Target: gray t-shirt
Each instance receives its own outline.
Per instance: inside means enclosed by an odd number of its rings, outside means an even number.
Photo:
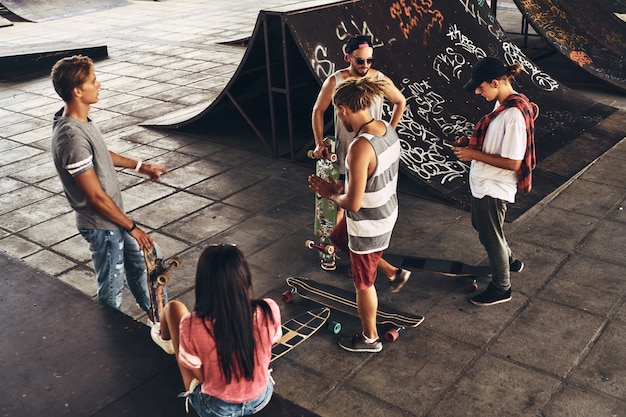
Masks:
[[[63,186],[67,198],[76,215],[76,224],[79,229],[96,229],[113,230],[119,226],[100,215],[93,207],[89,205],[84,194],[75,181],[75,177],[93,168],[104,190],[123,211],[123,206],[121,192],[113,163],[103,137],[100,131],[91,120],[84,122],[71,118],[63,116],[63,108],[54,117],[51,145],[51,150],[55,166]]]

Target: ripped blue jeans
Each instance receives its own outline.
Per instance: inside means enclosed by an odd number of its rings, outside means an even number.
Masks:
[[[122,296],[125,280],[128,284],[129,288],[140,308],[146,311],[150,309],[150,302],[144,256],[136,240],[123,229],[119,228],[114,230],[86,229],[78,229],[82,236],[88,242],[97,279],[97,298],[103,304],[121,310]]]

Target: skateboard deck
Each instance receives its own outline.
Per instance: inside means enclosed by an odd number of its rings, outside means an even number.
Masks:
[[[160,247],[154,241],[152,251],[143,250],[147,273],[147,281],[154,323],[160,322],[160,318],[164,307],[168,300],[166,285],[169,281],[170,277],[170,271],[178,267],[182,262],[180,257],[177,256],[164,260]]]
[[[320,329],[326,323],[330,316],[330,309],[326,307],[308,311],[282,324],[282,329],[283,335],[280,340],[273,345],[272,352],[271,362],[279,358],[298,346]]]
[[[323,198],[315,193],[314,235],[317,241],[307,240],[304,244],[310,249],[315,248],[319,250],[320,263],[322,268],[326,270],[335,270],[335,258],[334,247],[330,241],[329,236],[336,224],[337,206],[333,201]],[[339,170],[336,153],[337,141],[333,136],[327,136],[323,139],[327,149],[325,159],[319,159],[316,163],[316,175],[328,181],[329,179],[339,180]],[[309,151],[309,157],[312,157],[312,151]]]
[[[385,253],[383,256],[387,261],[401,268],[417,271],[423,271],[435,274],[453,277],[491,277],[491,268],[489,265],[481,266],[470,265],[457,261],[442,259],[427,258],[408,256],[389,254]]]
[[[286,303],[292,301],[295,293],[301,297],[312,301],[323,306],[342,312],[355,317],[359,317],[358,313],[355,293],[326,284],[320,283],[310,279],[294,277],[288,277],[286,280],[287,285],[291,287],[291,290],[283,293],[283,299]],[[393,328],[385,332],[385,339],[389,341],[393,341],[397,339],[399,331],[404,329],[417,327],[425,319],[422,316],[403,312],[383,304],[379,303],[376,319],[377,324],[383,324],[393,326]]]
[[[480,265],[479,266],[469,265],[462,262],[450,260],[397,255],[385,253],[383,256],[387,261],[402,268],[414,271],[421,271],[449,277],[468,277],[472,278],[472,282],[468,286],[468,291],[473,292],[477,290],[478,286],[477,278],[482,277],[491,277],[491,267],[488,265],[484,266]]]

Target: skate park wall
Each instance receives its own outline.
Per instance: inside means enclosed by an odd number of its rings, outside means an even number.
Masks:
[[[514,0],[519,9],[537,32],[559,53],[596,78],[621,91],[626,93],[626,62],[624,56],[626,52],[626,23],[617,16],[625,8],[618,2],[605,1],[592,2],[581,0]]]
[[[350,36],[361,34],[369,36],[374,44],[374,67],[392,79],[407,99],[407,107],[397,130],[402,146],[401,171],[410,181],[414,192],[467,208],[471,199],[467,179],[470,165],[458,161],[449,148],[443,145],[443,139],[471,134],[477,120],[493,109],[493,104],[464,90],[463,85],[470,78],[472,66],[481,57],[495,56],[508,63],[520,62],[524,71],[516,79],[515,88],[540,106],[540,115],[536,122],[536,149],[538,165],[535,174],[534,190],[509,207],[509,218],[513,220],[566,182],[624,137],[621,123],[623,116],[614,108],[588,100],[569,89],[531,62],[506,34],[484,0],[448,0],[394,1],[355,0],[332,3],[318,2],[302,3],[295,7],[261,11],[240,66],[224,90],[202,109],[195,108],[146,122],[145,126],[165,128],[295,161],[303,160],[307,150],[313,147],[310,119],[312,107],[323,80],[335,71],[346,66],[342,47]],[[332,108],[327,113],[327,132],[332,133]],[[386,105],[384,118],[388,119],[391,108]]]

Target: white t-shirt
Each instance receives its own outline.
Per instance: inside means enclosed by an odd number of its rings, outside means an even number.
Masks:
[[[483,152],[490,154],[496,154],[514,160],[523,160],[526,152],[527,143],[526,136],[526,125],[522,112],[517,108],[513,107],[502,111],[488,126],[483,145]],[[472,160],[469,178],[470,189],[474,198],[481,198],[487,196],[503,200],[514,204],[518,178],[517,172],[500,168],[481,162]]]

